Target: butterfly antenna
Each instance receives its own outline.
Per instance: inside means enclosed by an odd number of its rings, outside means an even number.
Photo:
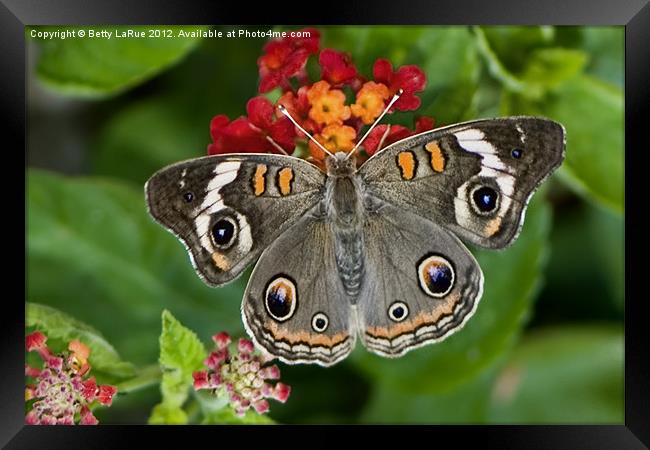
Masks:
[[[329,156],[334,157],[334,155],[329,151],[320,143],[309,133],[302,127],[298,124],[296,120],[292,117],[284,106],[280,104],[278,108],[282,114],[289,118],[294,125],[311,140],[322,150]]]
[[[399,89],[382,113],[375,121],[372,125],[354,147],[347,155],[346,159],[349,159],[351,155],[355,152],[367,137],[370,133],[381,120],[383,117],[400,97],[403,93],[403,89]]]

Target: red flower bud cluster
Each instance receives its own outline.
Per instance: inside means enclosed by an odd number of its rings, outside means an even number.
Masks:
[[[88,361],[90,350],[86,345],[77,340],[73,340],[69,343],[67,351],[60,354],[54,354],[46,344],[47,338],[43,333],[36,331],[26,336],[26,347],[28,352],[37,351],[45,366],[41,369],[25,365],[26,377],[35,379],[35,383],[27,384],[25,394],[26,401],[32,405],[26,416],[26,423],[33,425],[37,424],[50,425],[62,424],[71,425],[78,423],[84,425],[96,425],[98,421],[90,410],[91,405],[96,399],[101,405],[111,406],[113,397],[117,391],[116,387],[109,385],[97,385],[95,377],[87,377],[91,367]]]
[[[231,353],[229,349],[231,338],[227,333],[221,332],[212,337],[217,349],[210,353],[204,362],[208,369],[193,373],[195,390],[205,389],[210,390],[218,396],[227,396],[230,405],[239,416],[243,415],[252,407],[259,415],[268,412],[270,407],[267,399],[271,398],[284,403],[288,399],[291,387],[278,381],[274,386],[268,381],[280,379],[280,369],[275,365],[268,365],[272,359],[255,353],[252,341],[245,339],[240,339],[237,346],[237,351]]]
[[[260,76],[259,93],[263,94],[275,89],[280,89],[280,98],[274,103],[262,94],[249,100],[246,107],[247,115],[231,120],[225,115],[215,116],[211,121],[210,130],[213,142],[208,146],[208,155],[239,152],[293,154],[297,146],[308,146],[309,155],[300,155],[320,165],[325,157],[324,152],[313,142],[307,143],[307,137],[277,108],[281,104],[297,122],[330,152],[350,152],[363,134],[362,128],[370,125],[378,118],[395,94],[401,89],[402,94],[389,111],[414,111],[420,106],[421,100],[416,94],[424,90],[426,83],[425,73],[417,65],[406,65],[395,70],[387,59],[376,59],[373,68],[373,81],[360,74],[349,55],[329,48],[320,50],[320,35],[319,30],[309,28],[302,30],[301,38],[287,37],[268,42],[263,49],[263,55],[257,60]],[[362,145],[366,155],[371,155],[380,148],[416,133],[432,129],[434,124],[432,118],[419,118],[414,131],[399,125],[381,125],[373,129]],[[317,56],[320,69],[320,79],[310,81],[306,68],[308,59]]]

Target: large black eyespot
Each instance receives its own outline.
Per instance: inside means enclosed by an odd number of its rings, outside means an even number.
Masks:
[[[422,260],[417,267],[420,286],[427,295],[438,298],[443,297],[449,293],[453,287],[455,279],[455,275],[454,270],[450,262],[445,258],[439,255],[432,255]]]
[[[213,242],[217,247],[222,249],[227,248],[234,242],[236,236],[237,226],[235,221],[229,217],[225,217],[216,221],[212,226],[211,233]]]
[[[388,312],[389,318],[395,322],[399,322],[403,320],[408,316],[409,310],[407,305],[402,302],[396,301],[389,307]]]
[[[185,192],[183,195],[183,199],[188,203],[192,202],[194,198],[194,196],[192,192]]]
[[[512,148],[511,154],[513,158],[518,159],[523,155],[523,150],[519,148],[514,148],[513,150]]]
[[[268,285],[265,294],[265,305],[268,312],[274,319],[281,322],[287,320],[294,314],[297,304],[297,291],[294,283],[287,278],[280,276],[272,280]],[[325,328],[328,327],[326,323]]]
[[[490,187],[486,186],[482,186],[477,188],[472,191],[472,200],[474,204],[480,213],[488,213],[492,212],[496,209],[498,204],[499,196],[498,192],[494,189]]]

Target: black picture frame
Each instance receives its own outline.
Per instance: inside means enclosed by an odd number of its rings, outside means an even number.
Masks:
[[[638,184],[645,166],[638,160],[649,150],[644,131],[650,97],[650,7],[647,0],[630,0],[623,2],[608,0],[499,1],[449,0],[430,2],[423,0],[409,2],[408,7],[402,2],[375,1],[361,6],[358,2],[299,3],[277,2],[255,5],[230,3],[165,1],[133,3],[127,0],[98,1],[68,0],[2,0],[0,7],[0,52],[3,62],[0,78],[5,145],[4,192],[11,193],[22,180],[8,160],[21,146],[26,149],[26,66],[24,25],[117,24],[251,24],[268,23],[291,24],[315,23],[326,24],[473,24],[624,25],[626,42],[625,78],[626,210],[635,207],[647,190]],[[638,228],[633,221],[626,221],[625,389],[625,423],[621,425],[466,426],[409,427],[390,432],[391,436],[402,437],[415,433],[430,437],[434,431],[436,443],[450,440],[457,446],[474,442],[498,448],[634,449],[650,447],[650,341],[647,330],[647,298],[640,286],[643,268]],[[162,427],[146,426],[44,427],[24,426],[24,311],[15,295],[6,295],[1,339],[3,366],[0,370],[1,410],[0,444],[12,448],[131,448],[143,437],[149,447],[158,441],[171,445],[175,437],[187,443],[200,439],[213,439],[214,445],[222,445],[230,440],[229,434],[251,431],[226,427]],[[266,427],[263,440],[285,440],[288,436],[286,427]],[[5,207],[5,221],[18,228],[21,221]],[[296,427],[297,431],[310,433],[312,427]],[[18,197],[5,195],[7,201]]]

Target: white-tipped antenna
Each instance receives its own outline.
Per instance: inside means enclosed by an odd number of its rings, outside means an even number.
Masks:
[[[346,159],[349,159],[352,154],[358,149],[361,144],[375,127],[379,123],[383,117],[400,97],[403,93],[403,89],[400,88],[391,100],[380,116],[379,116],[354,147],[347,155]]]
[[[280,104],[278,108],[282,114],[289,118],[294,125],[320,148],[329,156],[333,157],[335,156],[322,145],[309,133],[302,127],[297,123],[284,106]]]

